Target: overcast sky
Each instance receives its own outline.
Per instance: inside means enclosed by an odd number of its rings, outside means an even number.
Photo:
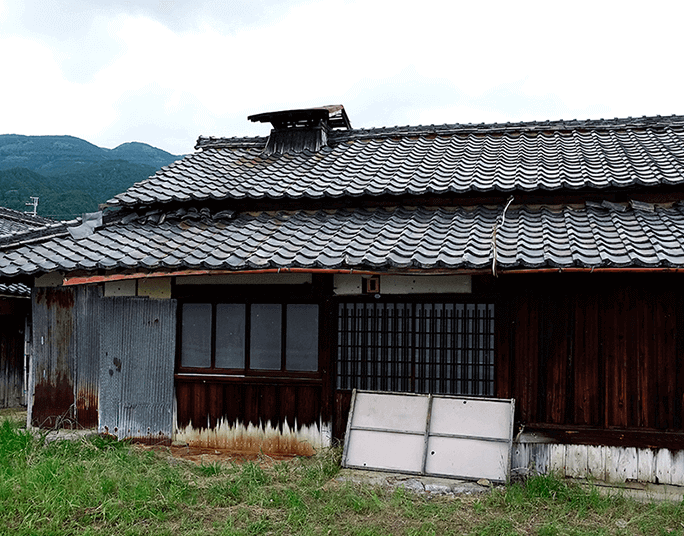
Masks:
[[[0,0],[0,134],[70,134],[109,149],[128,141],[142,141],[177,154],[191,152],[198,135],[229,136],[268,135],[269,125],[249,123],[246,118],[253,113],[343,103],[354,127],[612,117],[684,114],[682,83],[684,3],[574,1],[512,2],[447,2],[383,0],[346,1],[196,0],[116,0],[100,3],[89,0]]]

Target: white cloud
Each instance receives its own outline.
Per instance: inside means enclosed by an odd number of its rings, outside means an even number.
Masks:
[[[481,122],[677,113],[681,110],[678,29],[683,9],[666,10],[665,4],[651,3],[646,11],[640,4],[604,2],[409,2],[380,0],[272,3],[237,0],[223,3],[174,1],[113,2],[102,8],[84,0],[66,0],[47,17],[45,0],[0,0],[0,51],[4,60],[4,79],[14,82],[0,87],[3,130],[30,134],[69,133],[109,147],[136,138],[177,153],[189,151],[198,134],[216,135],[266,134],[268,126],[250,124],[245,116],[263,111],[335,103],[346,104],[354,126],[457,122]]]

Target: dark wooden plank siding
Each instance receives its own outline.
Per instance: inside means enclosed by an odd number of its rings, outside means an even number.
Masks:
[[[17,313],[9,315],[0,315],[0,408],[15,407],[21,406],[24,402],[24,339],[25,315]]]
[[[515,369],[516,373],[513,379],[513,395],[516,399],[516,412],[520,421],[525,422],[534,422],[538,420],[539,399],[537,393],[539,385],[539,312],[538,307],[540,296],[532,292],[527,292],[515,297],[508,305],[513,307],[516,314],[515,327],[512,334],[514,346]]]
[[[684,291],[677,274],[548,274],[544,275],[503,275],[498,282],[500,296],[497,323],[497,396],[516,398],[516,420],[532,427],[574,427],[578,430],[592,430],[593,442],[599,436],[595,432],[603,430],[681,431],[683,421],[684,373],[682,364],[683,332]]]
[[[573,372],[570,380],[573,387],[571,401],[571,417],[568,422],[577,425],[599,426],[601,422],[600,395],[602,380],[602,360],[599,330],[600,307],[598,301],[592,296],[587,293],[577,293],[573,311],[574,317]]]
[[[337,390],[335,394],[335,409],[333,435],[336,438],[343,439],[345,435],[352,395],[352,390]]]
[[[233,426],[237,423],[259,427],[264,427],[269,423],[274,428],[282,429],[285,422],[292,429],[297,423],[297,428],[320,424],[322,396],[321,382],[316,382],[311,385],[297,381],[279,381],[271,379],[260,381],[253,379],[248,380],[237,378],[232,381],[192,378],[177,375],[176,380],[177,414],[177,425],[182,428],[190,424],[197,429],[205,429],[208,425],[213,428],[220,420]]]

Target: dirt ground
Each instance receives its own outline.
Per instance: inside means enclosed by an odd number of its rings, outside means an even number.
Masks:
[[[152,449],[170,454],[174,458],[182,459],[199,464],[228,463],[244,463],[248,461],[256,461],[264,465],[269,465],[277,461],[288,460],[296,458],[295,456],[290,456],[280,455],[270,456],[262,453],[246,452],[239,452],[209,448],[204,448],[185,446],[157,446],[141,445],[139,447],[147,450]]]
[[[159,452],[168,454],[174,458],[187,460],[196,464],[229,463],[243,463],[247,461],[257,461],[261,464],[269,465],[276,461],[289,460],[296,458],[296,456],[286,455],[277,455],[271,456],[256,452],[238,452],[211,448],[191,447],[186,445],[180,446],[176,445],[170,446],[137,444],[138,449],[155,450]],[[2,408],[0,412],[0,419],[10,419],[22,425],[26,423],[27,413],[25,408]],[[93,430],[62,430],[52,433],[53,437],[47,439],[77,439],[86,435],[97,433]]]

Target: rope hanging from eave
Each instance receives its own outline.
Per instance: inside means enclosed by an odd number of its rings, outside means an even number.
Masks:
[[[511,195],[508,200],[503,210],[501,215],[495,222],[493,227],[492,238],[492,273],[494,277],[497,277],[496,267],[497,257],[497,234],[498,226],[504,227],[506,212],[513,201],[514,197],[515,196]]]

